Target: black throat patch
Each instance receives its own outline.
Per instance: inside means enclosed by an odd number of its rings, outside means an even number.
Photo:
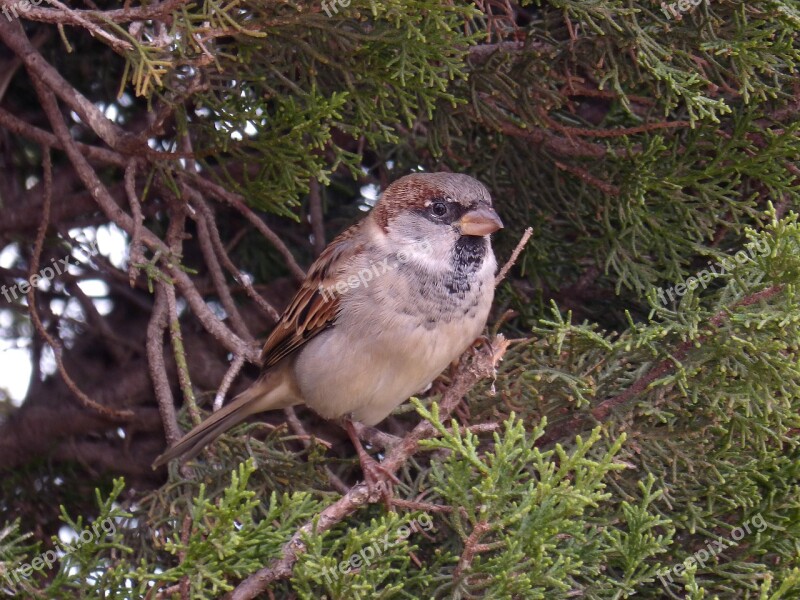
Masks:
[[[485,237],[469,236],[461,236],[454,246],[452,275],[444,283],[449,292],[463,298],[470,288],[471,277],[480,267],[486,255],[487,249],[487,241]]]

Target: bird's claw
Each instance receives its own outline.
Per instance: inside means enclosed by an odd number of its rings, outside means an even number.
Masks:
[[[360,459],[360,463],[371,500],[375,500],[380,496],[389,507],[393,494],[393,488],[394,484],[399,484],[400,480],[392,473],[383,467],[380,463],[370,456],[365,453]]]

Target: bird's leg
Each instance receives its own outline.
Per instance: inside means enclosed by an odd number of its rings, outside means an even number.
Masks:
[[[370,491],[370,495],[381,495],[389,504],[392,494],[392,483],[400,483],[396,476],[381,466],[380,463],[370,456],[363,447],[356,431],[356,429],[352,421],[348,416],[343,419],[344,426],[357,452],[366,483]]]
[[[478,349],[483,346],[491,347],[491,343],[492,341],[490,337],[482,334],[476,338],[473,342],[470,347],[473,353],[473,354],[477,354]]]
[[[358,422],[351,422],[360,440],[363,440],[371,445],[383,448],[386,452],[403,440],[402,438],[382,431],[374,427],[366,426]]]

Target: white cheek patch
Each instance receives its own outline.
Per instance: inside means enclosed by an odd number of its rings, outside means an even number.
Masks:
[[[431,258],[448,256],[457,238],[455,231],[450,227],[438,223],[434,223],[421,216],[413,215],[403,215],[395,219],[388,233],[387,244],[382,245],[384,250],[397,254],[398,262],[418,262],[427,263]]]
[[[429,272],[437,272],[449,266],[454,241],[450,236],[440,236],[440,240],[432,236],[420,241],[415,241],[402,244],[396,255],[398,263],[413,266]]]
[[[414,255],[409,262],[422,269],[429,272],[435,272],[450,264],[448,263],[443,264],[443,258],[449,257],[449,251],[445,251],[437,254],[433,252],[425,254]]]
[[[433,245],[427,240],[406,243],[400,246],[396,253],[397,262],[401,264],[411,262],[418,262],[430,256],[433,252]]]

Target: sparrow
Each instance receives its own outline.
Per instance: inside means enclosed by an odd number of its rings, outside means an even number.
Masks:
[[[184,436],[154,462],[154,468],[178,457],[191,458],[213,439],[254,414],[304,403],[325,419],[342,421],[359,455],[366,480],[377,463],[362,449],[352,421],[373,427],[411,396],[425,388],[482,333],[493,300],[496,263],[489,236],[503,227],[486,186],[468,175],[447,173],[418,173],[405,176],[388,186],[371,213],[334,239],[311,266],[305,279],[265,343],[261,356],[261,374],[253,385]]]

